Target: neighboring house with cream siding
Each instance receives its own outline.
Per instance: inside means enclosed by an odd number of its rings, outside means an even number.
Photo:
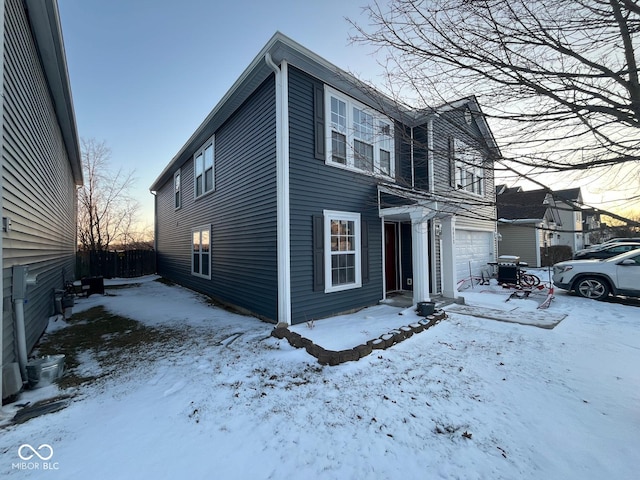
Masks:
[[[562,245],[570,247],[573,253],[583,248],[582,217],[582,198],[580,188],[561,190],[550,192],[543,189],[524,191],[519,187],[508,188],[501,184],[497,189],[497,197],[498,230],[501,239],[498,246],[499,255],[515,255],[533,267],[541,267],[545,248]]]

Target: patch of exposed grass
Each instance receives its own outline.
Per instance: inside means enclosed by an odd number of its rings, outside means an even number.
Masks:
[[[97,306],[86,311],[75,314],[68,320],[69,326],[45,335],[38,346],[38,355],[65,354],[65,374],[59,382],[60,388],[69,388],[108,375],[112,372],[126,368],[145,359],[154,345],[173,339],[178,339],[182,336],[181,332],[167,328],[152,328],[132,319],[110,313],[101,306]],[[98,375],[88,376],[81,373],[79,356],[84,352],[89,352],[98,363],[102,372]]]
[[[161,283],[168,286],[172,286],[176,284],[172,281],[164,277],[161,277],[154,280],[155,281]]]

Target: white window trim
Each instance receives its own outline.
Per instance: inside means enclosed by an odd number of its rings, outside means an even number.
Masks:
[[[212,236],[211,231],[211,224],[208,224],[196,227],[191,230],[190,246],[191,266],[191,275],[198,277],[207,279],[211,279],[212,258],[211,239]],[[209,231],[209,262],[208,275],[204,275],[201,273],[196,273],[194,270],[194,262],[193,239],[193,234],[196,232],[201,232],[204,231]],[[200,270],[202,270],[201,265],[202,248],[200,248],[200,252],[199,256],[200,260]]]
[[[174,206],[175,210],[179,210],[182,206],[182,188],[183,180],[181,174],[181,169],[178,169],[174,174]],[[180,183],[178,188],[176,190],[176,178],[180,178]],[[178,195],[178,201],[176,205],[176,202],[176,192]]]
[[[329,293],[359,288],[362,286],[361,250],[361,220],[360,213],[325,210],[323,211],[324,219],[324,264],[325,286],[325,293]],[[332,280],[331,261],[332,257],[331,244],[331,220],[354,221],[355,265],[355,283],[332,286]]]
[[[198,199],[211,193],[216,190],[215,173],[216,169],[215,142],[215,133],[194,153],[193,157],[194,186],[194,199]],[[212,188],[209,190],[205,190],[206,168],[202,174],[203,177],[202,182],[203,182],[202,187],[203,191],[199,196],[197,193],[197,160],[198,156],[202,155],[204,160],[204,152],[210,145],[213,149],[212,156],[213,154],[212,177]]]
[[[455,180],[455,189],[471,194],[482,197],[486,194],[486,180],[482,154],[477,150],[468,146],[466,143],[454,137]],[[466,183],[466,173],[471,173],[475,179],[470,188]]]
[[[325,148],[326,155],[325,160],[325,164],[335,167],[393,180],[395,177],[395,152],[394,121],[381,113],[334,89],[325,84],[324,98],[325,96],[325,127],[326,131]],[[374,149],[373,168],[373,172],[355,167],[354,146],[353,115],[353,106],[373,116],[375,137],[373,144]],[[346,165],[332,161],[332,133],[331,110],[331,97],[333,96],[346,104],[346,132],[339,132],[346,135]],[[389,124],[390,130],[390,171],[388,175],[382,172],[380,166],[380,134],[375,132],[375,125],[382,121]]]

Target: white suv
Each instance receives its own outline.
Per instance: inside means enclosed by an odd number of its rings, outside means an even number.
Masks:
[[[553,282],[556,287],[566,290],[572,290],[582,297],[598,300],[606,298],[609,294],[636,297],[640,297],[640,250],[634,250],[603,260],[577,260],[560,262],[554,265]]]

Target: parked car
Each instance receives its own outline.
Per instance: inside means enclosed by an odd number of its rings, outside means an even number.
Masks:
[[[617,243],[624,242],[636,243],[640,243],[640,237],[617,237],[619,238],[614,238],[598,244],[591,245],[585,246],[585,248],[575,253],[577,253],[589,250],[598,249],[610,245]]]
[[[574,260],[561,262],[554,265],[553,270],[553,284],[560,289],[572,291],[583,297],[598,300],[606,298],[609,294],[636,297],[640,297],[640,250],[633,250],[604,260]]]
[[[577,260],[580,259],[603,259],[612,257],[628,251],[640,248],[640,242],[636,243],[628,242],[619,242],[617,243],[613,243],[596,248],[576,252],[576,254],[572,257]]]

